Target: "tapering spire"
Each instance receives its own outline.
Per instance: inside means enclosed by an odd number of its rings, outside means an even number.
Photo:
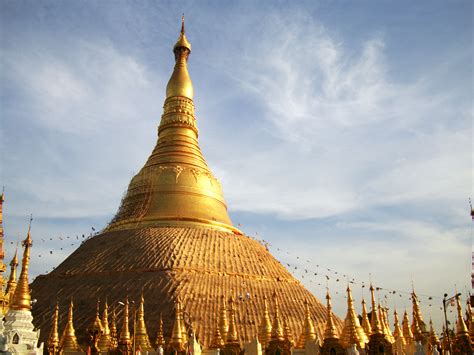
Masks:
[[[230,297],[229,302],[229,324],[228,331],[226,339],[226,344],[237,344],[239,343],[239,339],[237,331],[236,321],[235,316],[234,301],[233,297]]]
[[[14,256],[10,263],[10,272],[9,281],[8,279],[5,295],[8,295],[9,299],[9,302],[12,303],[13,297],[16,289],[17,283],[17,279],[16,272],[18,264],[18,243],[17,245]]]
[[[31,231],[31,224],[32,218],[30,218],[30,222],[28,230],[26,239],[21,243],[24,247],[24,251],[22,261],[22,267],[17,286],[10,307],[15,310],[31,310],[31,299],[29,287],[28,273],[30,254],[30,250],[32,246]]]
[[[366,343],[368,343],[368,338],[360,325],[360,323],[355,311],[353,301],[351,290],[349,286],[347,286],[347,312],[343,328],[340,339],[341,344],[344,348],[348,349],[354,344],[360,348],[364,348]]]
[[[221,295],[221,307],[220,311],[219,324],[221,336],[224,340],[224,342],[227,338],[227,334],[229,329],[229,326],[227,316],[227,311],[225,295]]]
[[[418,297],[415,292],[414,286],[413,285],[412,292],[412,309],[413,317],[417,317],[417,322],[421,332],[424,336],[428,333],[425,322],[423,320],[422,314],[419,305],[418,301]],[[413,328],[412,330],[414,332],[415,332]]]
[[[461,304],[460,299],[460,294],[457,293],[455,297],[456,301],[457,314],[456,331],[456,336],[458,336],[462,334],[469,334],[468,329],[464,321],[463,317]]]
[[[92,323],[89,327],[89,333],[98,332],[98,334],[102,334],[102,324],[101,322],[99,312],[100,314],[100,300],[98,299],[96,303],[96,311],[95,316]]]
[[[327,289],[326,297],[327,303],[327,310],[326,325],[324,333],[324,340],[329,339],[339,339],[338,333],[336,328],[335,325],[333,317],[332,310],[331,298],[329,293],[329,289]]]
[[[285,317],[283,324],[284,332],[284,341],[292,345],[293,345],[293,338],[290,327],[289,326],[288,321]]]
[[[401,328],[399,323],[398,314],[396,310],[394,310],[394,330],[393,334],[395,341],[397,341],[402,344],[400,345],[403,347],[407,344],[403,335],[403,332]]]
[[[386,339],[391,343],[393,344],[394,342],[394,338],[389,325],[385,309],[379,303],[378,307],[379,317],[381,322],[382,330]]]
[[[413,314],[412,327],[413,334],[414,340],[418,342],[418,341],[423,342],[425,341],[424,335],[420,327],[420,325],[418,319],[415,314]]]
[[[367,312],[366,305],[364,298],[362,298],[362,326],[366,335],[369,336],[372,332],[370,323]]]
[[[370,334],[383,334],[383,331],[378,313],[376,304],[375,299],[375,295],[373,286],[370,283],[371,301],[372,308],[371,313],[371,327],[372,333]]]
[[[110,343],[109,348],[110,350],[114,350],[117,348],[118,344],[118,335],[116,319],[116,315],[115,308],[113,308],[112,313],[110,327]]]
[[[121,328],[120,337],[118,343],[118,348],[123,352],[129,352],[131,348],[131,340],[129,328],[129,305],[128,296],[127,296],[124,304],[123,317],[122,330]]]
[[[164,347],[165,343],[163,327],[163,322],[161,313],[160,312],[159,322],[156,340],[155,342],[155,346],[158,350],[159,346]]]
[[[3,203],[5,199],[4,190],[3,188],[0,197],[0,290],[3,292],[5,281],[3,274],[6,270],[6,266],[4,262],[4,241],[3,218]],[[8,293],[4,294],[0,294],[0,301],[1,313],[5,313],[7,311],[7,307],[9,302],[9,297]]]
[[[59,307],[57,302],[56,304],[52,319],[52,324],[50,332],[47,343],[48,353],[54,355],[58,353],[60,340],[59,338],[58,329]]]
[[[440,344],[440,341],[434,329],[433,324],[431,317],[430,318],[430,323],[429,321],[430,327],[429,338],[429,342],[432,347],[437,346]]]
[[[271,339],[271,332],[272,330],[270,316],[269,316],[267,300],[266,295],[264,298],[264,310],[263,317],[261,321],[260,330],[258,337],[263,349],[265,349],[268,345]]]
[[[176,351],[183,351],[185,347],[184,337],[182,333],[183,326],[182,325],[182,313],[180,300],[178,299],[175,306],[175,318],[172,330],[171,338],[171,342],[170,344],[172,348]]]
[[[71,298],[68,312],[68,316],[66,325],[61,338],[60,346],[60,350],[62,353],[69,352],[82,352],[82,350],[78,344],[75,332],[73,321],[73,302]]]
[[[138,317],[136,326],[135,337],[135,343],[137,348],[140,347],[141,351],[145,352],[152,350],[147,332],[145,321],[144,302],[144,297],[142,292],[141,296],[138,311]]]
[[[413,342],[414,338],[413,333],[411,329],[409,320],[408,315],[406,310],[405,310],[402,323],[403,331],[403,335],[407,343],[410,344]]]
[[[104,305],[104,310],[103,310],[101,322],[102,330],[102,334],[99,340],[99,341],[98,345],[101,352],[107,352],[110,350],[111,336],[111,331],[109,326],[108,317],[108,305],[107,298]]]
[[[176,61],[173,72],[167,85],[164,110],[158,130],[158,141],[146,164],[131,181],[126,194],[117,213],[109,225],[107,230],[122,229],[131,226],[135,228],[140,225],[147,226],[154,225],[203,226],[240,234],[242,233],[233,226],[228,214],[220,183],[212,174],[201,152],[198,142],[198,133],[193,100],[193,87],[187,68],[187,60],[191,50],[191,46],[185,35],[183,21],[181,34],[173,49]]]
[[[272,330],[271,339],[274,340],[283,341],[284,339],[284,333],[282,323],[280,317],[278,300],[276,292],[273,293],[274,307],[274,318],[272,326]]]
[[[212,349],[221,349],[224,347],[225,343],[221,336],[220,329],[219,321],[217,321],[216,327],[214,333],[214,334],[210,347]]]

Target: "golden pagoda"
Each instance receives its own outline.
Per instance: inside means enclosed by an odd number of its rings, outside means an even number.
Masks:
[[[347,290],[347,313],[344,321],[344,325],[341,333],[340,340],[342,346],[346,349],[350,348],[354,344],[360,349],[364,349],[366,344],[369,340],[360,324],[359,320],[355,311],[353,302],[352,293],[350,288],[348,285]]]
[[[152,349],[148,335],[145,323],[144,299],[142,294],[140,301],[137,315],[135,335],[133,340],[137,350],[139,347],[142,352],[152,351]]]
[[[59,352],[59,343],[60,341],[58,332],[58,328],[59,308],[57,303],[52,318],[52,325],[48,339],[47,345],[48,353],[54,355],[58,354]]]
[[[320,350],[320,354],[325,355],[334,355],[332,354],[341,355],[345,355],[346,351],[341,344],[339,338],[338,332],[336,328],[333,315],[332,310],[331,298],[329,293],[329,289],[327,289],[326,297],[327,303],[327,310],[326,323],[323,340]]]
[[[185,314],[185,322],[191,319],[196,338],[205,349],[211,345],[219,317],[223,323],[220,298],[224,294],[235,299],[234,308],[236,325],[241,343],[250,342],[258,336],[258,326],[265,311],[265,296],[276,292],[285,308],[281,310],[281,318],[286,320],[289,331],[298,338],[304,331],[307,314],[317,324],[315,332],[321,339],[326,312],[323,305],[270,254],[264,245],[234,227],[228,214],[220,183],[212,173],[199,147],[197,121],[194,108],[193,87],[187,67],[191,46],[186,36],[183,22],[179,38],[173,48],[176,63],[166,88],[164,108],[158,128],[157,143],[143,167],[133,178],[115,216],[104,230],[84,242],[80,247],[49,274],[38,276],[31,285],[33,294],[38,301],[33,310],[35,325],[42,330],[42,337],[49,333],[53,296],[60,294],[60,311],[65,309],[61,303],[72,297],[81,308],[76,314],[78,324],[91,324],[95,299],[108,297],[110,304],[115,304],[127,295],[132,299],[139,299],[142,291],[147,303],[147,321],[149,334],[156,334],[161,313],[164,334],[171,334],[174,317],[174,302],[180,295]],[[85,326],[78,330],[79,339],[84,339]],[[228,339],[225,329],[220,328],[220,337]],[[342,323],[335,317],[336,328]]]
[[[9,278],[5,292],[5,296],[7,297],[8,295],[8,304],[11,304],[16,289],[17,283],[17,279],[16,272],[18,264],[18,244],[13,258],[10,263],[10,267],[11,269]]]
[[[10,295],[6,291],[4,294],[5,283],[6,285],[5,279],[3,275],[6,270],[6,266],[4,262],[4,240],[3,217],[3,204],[5,200],[5,195],[3,190],[0,196],[0,311],[4,316],[8,310],[9,305]]]
[[[73,310],[74,306],[71,298],[67,318],[67,322],[62,335],[60,343],[60,352],[65,354],[83,352],[79,345],[77,340],[74,326],[73,315]]]

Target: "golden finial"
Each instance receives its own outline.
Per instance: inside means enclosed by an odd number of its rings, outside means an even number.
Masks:
[[[172,329],[171,340],[171,344],[170,344],[175,351],[183,351],[185,347],[185,344],[183,340],[182,327],[182,315],[181,304],[179,299],[177,299],[175,307],[175,319],[174,324]]]
[[[229,324],[228,331],[226,339],[226,344],[238,344],[239,342],[239,338],[238,338],[236,322],[235,318],[234,301],[233,297],[231,296],[229,300]]]
[[[227,316],[227,312],[225,295],[222,295],[221,298],[221,304],[222,302],[220,314],[219,321],[220,332],[223,339],[226,340],[229,327]]]
[[[418,319],[415,315],[413,315],[412,328],[413,334],[415,341],[421,341],[421,343],[424,339],[424,337],[419,325]]]
[[[423,320],[420,308],[418,302],[418,298],[415,292],[414,286],[412,280],[412,307],[413,317],[417,317],[417,322],[421,332],[424,336],[425,333],[427,333],[426,325]],[[414,329],[411,330],[414,332]]]
[[[162,348],[165,344],[165,342],[163,328],[163,322],[161,313],[160,312],[159,323],[155,345],[157,349],[161,346]]]
[[[101,352],[107,352],[110,350],[111,336],[111,331],[109,326],[108,317],[108,305],[107,298],[104,305],[104,310],[103,310],[101,323],[102,329],[102,334],[99,340],[98,346]]]
[[[407,344],[411,344],[413,342],[414,338],[410,325],[409,319],[408,316],[407,311],[405,310],[402,323],[403,331],[403,335],[405,339]]]
[[[260,332],[258,337],[263,349],[268,345],[271,339],[271,332],[272,330],[270,316],[269,316],[267,300],[266,296],[264,296],[264,311],[262,321],[261,320]]]
[[[54,355],[58,353],[59,343],[60,341],[58,332],[58,328],[59,308],[58,303],[56,303],[52,319],[52,325],[47,344],[49,354],[53,354]]]
[[[112,313],[110,327],[110,343],[109,348],[110,350],[114,350],[117,348],[118,344],[118,334],[116,320],[116,315],[115,308],[113,308]]]
[[[432,347],[437,346],[440,344],[440,341],[434,329],[433,324],[431,317],[430,318],[430,323],[429,321],[430,326],[429,341],[429,342]]]
[[[293,339],[290,327],[289,326],[288,321],[285,317],[283,324],[284,332],[284,338],[285,342],[290,343],[292,346],[293,344]]]
[[[5,294],[9,296],[9,302],[12,303],[13,298],[16,288],[17,284],[17,280],[16,272],[18,264],[18,244],[17,242],[16,250],[13,258],[10,263],[10,266],[11,270]]]
[[[31,298],[30,294],[28,277],[28,273],[30,254],[30,250],[32,245],[31,232],[31,228],[32,216],[31,216],[26,239],[21,243],[24,247],[24,251],[22,261],[22,267],[18,282],[12,301],[11,308],[15,310],[31,310]]]
[[[272,330],[271,339],[280,341],[284,340],[284,336],[283,327],[280,319],[279,308],[278,299],[276,293],[276,292],[273,293],[274,307],[275,305],[274,312],[274,318],[272,326]]]
[[[394,339],[390,329],[390,327],[388,323],[388,318],[387,320],[385,310],[379,303],[378,308],[379,316],[382,328],[382,330],[387,341],[391,343],[392,344],[394,343]]]
[[[370,323],[367,312],[366,305],[364,298],[362,298],[362,326],[367,337],[369,337],[372,332]]]
[[[122,328],[120,333],[120,337],[118,343],[118,348],[123,352],[129,352],[131,349],[131,340],[129,328],[129,307],[128,294],[127,296],[124,305],[123,317],[123,321]]]
[[[210,349],[221,349],[223,348],[225,344],[224,341],[221,336],[220,329],[220,325],[218,320],[217,322],[214,334],[213,339],[210,346]]]
[[[371,283],[370,285],[371,299],[372,308],[371,315],[371,327],[372,333],[370,334],[384,334],[383,331],[379,317],[375,300],[374,288],[373,287]]]
[[[138,317],[136,326],[135,337],[135,343],[137,348],[140,347],[141,351],[146,352],[152,350],[147,332],[145,321],[144,302],[144,298],[143,293],[141,295],[138,312]]]
[[[331,297],[329,293],[329,289],[327,289],[326,296],[327,304],[327,308],[326,327],[324,333],[324,340],[329,339],[339,339],[339,336],[336,328],[334,322],[332,311]],[[304,347],[305,344],[301,344],[299,345]]]
[[[368,338],[364,332],[361,326],[358,318],[355,312],[351,290],[348,284],[346,291],[347,293],[347,312],[340,338],[341,345],[345,348],[350,348],[354,344],[360,348],[364,348],[366,343],[368,343]]]
[[[73,302],[71,298],[68,314],[67,322],[61,338],[60,349],[61,353],[74,352],[82,352],[82,350],[78,344],[75,332],[73,321]]]
[[[402,330],[399,323],[398,314],[395,308],[394,313],[394,331],[393,333],[394,339],[400,343],[402,343],[401,344],[403,348],[406,344],[405,338],[404,338]]]
[[[174,46],[173,51],[174,51],[176,63],[171,77],[166,88],[166,97],[168,98],[177,96],[186,97],[192,100],[193,98],[193,86],[188,72],[186,63],[191,50],[191,45],[186,37],[184,29],[184,16],[183,14],[181,30],[178,40]]]
[[[460,294],[456,292],[455,300],[456,299],[457,314],[456,331],[456,335],[457,337],[461,335],[468,334],[469,334],[468,329],[465,323],[463,318],[461,305],[460,298]]]

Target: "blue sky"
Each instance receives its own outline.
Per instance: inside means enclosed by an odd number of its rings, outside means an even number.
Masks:
[[[472,195],[473,10],[471,1],[338,1],[227,1],[166,2],[148,1],[4,1],[0,2],[1,30],[0,112],[1,116],[0,183],[6,187],[5,224],[8,259],[19,236],[24,237],[30,213],[34,214],[32,276],[50,270],[79,246],[76,237],[104,226],[114,214],[131,177],[144,164],[156,141],[156,129],[161,115],[165,89],[174,61],[171,49],[177,38],[181,14],[185,12],[187,34],[193,48],[188,65],[194,86],[201,147],[213,172],[221,180],[233,222],[249,235],[271,242],[270,250],[283,264],[289,263],[298,278],[322,300],[328,273],[336,311],[342,318],[345,314],[344,283],[333,272],[367,282],[371,272],[374,283],[389,289],[410,291],[412,276],[419,293],[436,296],[453,292],[455,285],[464,295],[469,284],[472,229],[467,198]],[[439,299],[421,298],[426,319],[429,312],[440,323]],[[409,304],[407,296],[387,296],[388,303],[402,309]],[[359,300],[363,289],[354,285],[354,294]]]

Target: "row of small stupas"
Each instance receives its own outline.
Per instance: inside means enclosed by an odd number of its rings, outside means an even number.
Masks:
[[[183,307],[178,299],[175,304],[175,317],[173,326],[166,334],[161,317],[153,343],[148,334],[145,322],[144,298],[142,294],[137,311],[134,305],[131,318],[128,298],[119,304],[123,307],[120,334],[117,327],[116,307],[109,307],[106,300],[101,317],[98,301],[93,323],[86,329],[89,336],[89,343],[80,346],[76,337],[73,320],[73,302],[70,303],[67,321],[61,337],[58,327],[59,309],[57,304],[52,317],[52,325],[48,340],[47,349],[50,354],[96,353],[139,354],[244,354],[341,354],[471,354],[474,337],[474,328],[470,304],[467,303],[465,320],[463,317],[459,293],[456,297],[457,318],[456,329],[451,336],[443,329],[443,342],[439,341],[430,318],[429,329],[423,320],[415,292],[412,293],[413,315],[411,325],[406,310],[400,325],[396,309],[394,313],[394,328],[392,332],[388,320],[387,309],[376,303],[374,289],[371,285],[371,303],[372,311],[368,314],[364,300],[362,300],[362,315],[358,316],[355,311],[351,288],[347,287],[347,312],[342,329],[337,329],[332,310],[330,293],[327,293],[327,314],[323,340],[318,338],[314,325],[308,310],[304,322],[304,332],[295,341],[285,319],[281,316],[278,295],[274,293],[272,302],[273,312],[269,311],[266,298],[259,331],[252,342],[244,344],[240,341],[235,320],[234,298],[226,300],[223,295],[221,308],[212,343],[208,349],[203,349],[196,338],[191,324],[185,324]]]

